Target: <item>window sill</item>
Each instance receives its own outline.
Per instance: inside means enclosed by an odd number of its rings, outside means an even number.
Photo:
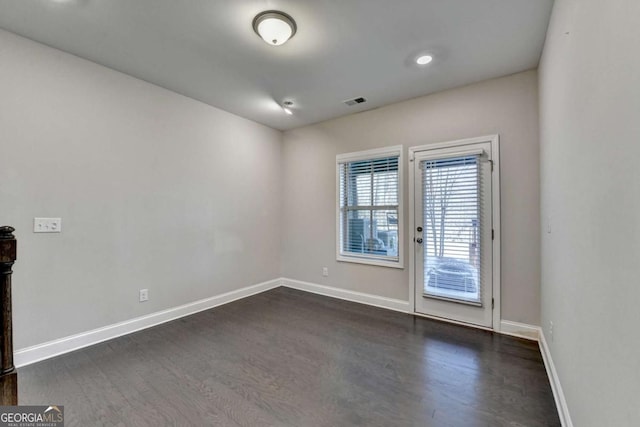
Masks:
[[[377,259],[369,257],[347,256],[342,255],[338,255],[336,259],[340,262],[345,262],[361,264],[400,269],[404,269],[404,267],[402,259],[395,261]]]

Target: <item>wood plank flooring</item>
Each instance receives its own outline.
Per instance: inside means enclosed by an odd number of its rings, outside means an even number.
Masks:
[[[19,369],[19,404],[65,404],[66,427],[73,426],[393,426],[561,426],[537,343],[411,316],[280,287],[255,296],[72,353]]]

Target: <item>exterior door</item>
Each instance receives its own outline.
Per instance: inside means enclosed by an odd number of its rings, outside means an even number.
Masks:
[[[485,138],[485,142],[462,141],[459,145],[445,144],[439,148],[426,149],[413,152],[414,219],[413,223],[415,312],[493,329],[493,269],[494,243],[492,175],[493,163],[493,143]]]

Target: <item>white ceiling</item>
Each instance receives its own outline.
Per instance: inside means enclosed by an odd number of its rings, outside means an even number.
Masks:
[[[535,68],[541,53],[553,0],[153,0],[0,0],[0,28],[7,30],[278,129],[289,129],[470,83]],[[297,21],[298,32],[287,44],[276,47],[267,45],[253,31],[251,24],[255,14],[268,9],[283,10]],[[434,61],[426,67],[418,67],[412,59],[420,52],[432,53]],[[278,105],[287,98],[295,102],[293,117],[286,115]],[[342,101],[359,96],[367,97],[368,103],[348,108]]]

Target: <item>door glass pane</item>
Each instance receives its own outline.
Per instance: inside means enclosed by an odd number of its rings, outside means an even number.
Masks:
[[[475,156],[470,156],[421,161],[423,194],[424,295],[428,297],[444,298],[480,304],[481,300],[480,265],[480,199],[479,158]]]

